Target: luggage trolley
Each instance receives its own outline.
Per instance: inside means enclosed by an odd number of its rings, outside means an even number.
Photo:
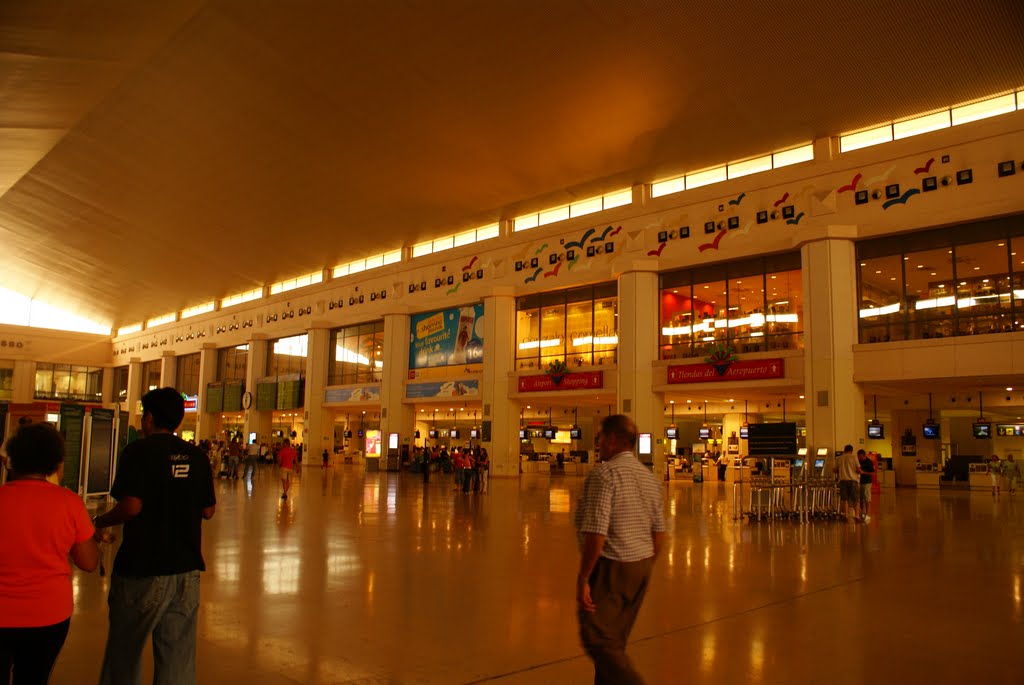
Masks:
[[[830,450],[826,447],[819,447],[816,451],[808,483],[809,507],[808,516],[818,518],[838,518],[840,514],[837,480],[828,465]]]

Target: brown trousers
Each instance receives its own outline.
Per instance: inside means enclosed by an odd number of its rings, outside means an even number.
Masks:
[[[578,610],[581,640],[584,648],[594,663],[595,672],[594,685],[622,685],[643,684],[643,679],[633,666],[625,652],[626,643],[643,601],[653,567],[654,557],[634,562],[620,562],[600,557],[589,580],[591,596],[596,608],[595,612],[589,613]]]

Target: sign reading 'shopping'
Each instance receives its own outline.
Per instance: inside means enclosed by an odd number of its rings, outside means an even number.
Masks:
[[[483,303],[459,308],[455,308],[417,315],[411,317],[410,355],[409,362],[410,369],[477,364],[483,363]]]

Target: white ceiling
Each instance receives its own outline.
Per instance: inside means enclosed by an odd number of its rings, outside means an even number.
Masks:
[[[3,0],[0,4],[0,286],[117,326],[426,239],[482,225],[524,210],[667,176],[1014,89],[1024,85],[1024,4],[1015,0],[811,2],[711,1],[564,2],[384,0],[380,2],[217,0]]]

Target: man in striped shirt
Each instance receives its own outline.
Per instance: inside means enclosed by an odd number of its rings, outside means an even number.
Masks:
[[[636,425],[626,415],[612,415],[603,420],[596,441],[601,463],[587,476],[574,518],[581,549],[581,556],[576,593],[581,638],[584,648],[595,664],[595,685],[607,684],[624,685],[644,682],[625,653],[625,646],[646,592],[655,559],[662,545],[665,531],[662,487],[650,470],[638,461],[633,452],[637,437]]]

